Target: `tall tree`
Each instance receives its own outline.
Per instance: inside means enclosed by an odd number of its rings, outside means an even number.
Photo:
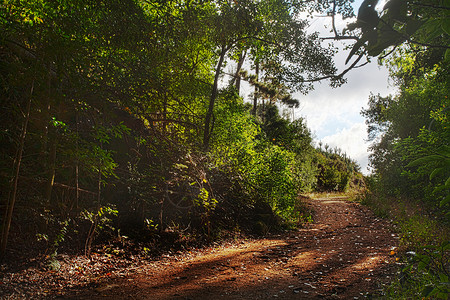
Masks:
[[[308,22],[303,18],[301,13],[309,10],[329,8],[333,2],[320,1],[320,5],[315,6],[308,3],[300,3],[296,1],[280,0],[273,0],[257,1],[247,0],[238,2],[228,1],[219,2],[215,19],[215,32],[216,52],[218,56],[215,72],[215,78],[205,119],[203,146],[206,150],[209,145],[209,140],[211,129],[211,123],[217,91],[218,79],[222,72],[222,66],[228,54],[232,54],[234,49],[249,49],[249,58],[254,66],[263,64],[275,66],[265,70],[266,76],[274,79],[292,90],[306,92],[312,88],[312,82],[329,79],[334,87],[345,82],[343,74],[339,73],[333,62],[334,49],[322,46],[321,40],[316,33],[307,34]],[[347,12],[348,5],[347,1],[334,2],[340,8],[337,10]]]
[[[371,96],[369,100],[369,107],[362,112],[368,125],[369,136],[374,142],[372,146],[371,164],[374,168],[380,182],[388,193],[401,193],[420,198],[429,196],[425,187],[429,185],[426,173],[422,172],[422,176],[413,175],[405,165],[423,155],[429,155],[435,149],[447,144],[448,132],[445,128],[449,112],[445,109],[449,103],[448,98],[449,89],[448,64],[445,60],[436,65],[427,65],[418,66],[420,59],[415,56],[425,54],[407,51],[403,51],[392,58],[392,75],[398,83],[400,90],[397,95],[387,97]]]

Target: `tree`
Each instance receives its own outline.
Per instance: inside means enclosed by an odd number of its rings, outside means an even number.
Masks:
[[[357,21],[348,26],[349,31],[357,29],[361,32],[348,56],[347,62],[357,53],[364,48],[369,56],[378,56],[384,51],[392,47],[394,49],[405,43],[413,45],[439,49],[444,52],[447,60],[450,56],[450,42],[449,38],[450,30],[450,4],[446,1],[434,1],[430,0],[418,2],[417,1],[391,0],[387,1],[380,13],[376,11],[376,6],[379,0],[364,0],[360,7],[358,13]]]
[[[308,22],[301,17],[301,13],[309,10],[322,9],[331,5],[328,1],[321,1],[319,6],[294,1],[280,0],[253,1],[249,0],[236,2],[227,1],[221,2],[214,17],[215,31],[213,35],[218,56],[212,90],[205,119],[203,142],[203,148],[208,149],[215,101],[217,94],[217,86],[227,54],[235,59],[240,56],[234,55],[248,50],[250,61],[260,72],[264,71],[267,82],[261,82],[262,76],[243,76],[248,78],[261,90],[261,86],[270,87],[268,90],[279,94],[279,98],[292,105],[296,103],[289,95],[287,89],[306,92],[312,88],[312,82],[329,79],[332,86],[338,86],[344,83],[343,73],[338,73],[332,59],[334,53],[333,49],[322,46],[321,40],[316,33],[310,34],[306,33]],[[347,1],[339,1],[335,3],[339,11],[349,14]]]
[[[414,171],[405,167],[408,163],[424,155],[430,155],[434,150],[446,145],[447,135],[445,127],[448,101],[447,95],[449,91],[448,62],[444,60],[437,64],[421,64],[422,58],[417,58],[417,54],[424,57],[429,50],[416,53],[403,50],[391,58],[392,75],[398,83],[400,88],[398,95],[389,97],[373,96],[369,99],[369,108],[362,111],[369,128],[369,137],[375,142],[372,146],[371,164],[374,168],[381,184],[388,193],[409,195],[418,198],[425,198],[432,199],[430,183],[427,178],[425,169]]]

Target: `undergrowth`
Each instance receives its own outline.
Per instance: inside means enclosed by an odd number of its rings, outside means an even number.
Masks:
[[[396,278],[386,290],[385,294],[387,299],[448,299],[449,289],[450,245],[449,241],[450,231],[447,223],[440,218],[427,207],[415,201],[407,199],[385,197],[375,194],[366,193],[360,200],[362,204],[369,206],[377,216],[391,219],[395,230],[399,233],[400,239],[398,253],[398,262],[399,268]]]

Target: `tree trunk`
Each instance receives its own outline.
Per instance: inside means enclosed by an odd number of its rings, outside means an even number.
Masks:
[[[239,58],[239,59],[236,71],[234,76],[231,81],[231,85],[233,85],[235,84],[236,89],[239,95],[240,91],[240,88],[241,78],[239,74],[243,64],[245,60],[246,54],[247,53],[246,50],[244,50],[240,53]]]
[[[78,148],[79,142],[78,143],[79,136],[78,138],[79,132],[79,117],[78,106],[76,109],[76,137],[77,135],[76,142],[76,153],[75,172],[75,179],[76,191],[76,195],[75,208],[78,209],[79,201],[79,158],[78,160],[79,154],[79,146]]]
[[[47,202],[47,205],[51,205],[51,197],[54,183],[56,166],[56,152],[57,146],[56,137],[53,137],[53,138],[50,142],[49,165],[48,174],[47,184],[46,185],[45,198]]]
[[[256,116],[257,106],[257,101],[258,99],[257,94],[258,90],[257,85],[255,85],[255,89],[253,103],[253,108],[252,113],[255,117]],[[260,80],[259,79],[259,63],[257,60],[256,65],[256,81]]]
[[[218,83],[220,75],[221,69],[227,50],[226,46],[223,45],[221,51],[218,63],[216,68],[215,77],[212,90],[207,113],[205,117],[204,135],[203,142],[203,151],[207,151],[209,147],[209,143],[211,134],[211,122],[213,114],[213,110],[217,96],[218,92]]]
[[[32,97],[34,90],[34,79],[31,84],[29,100],[27,106],[24,123],[22,129],[20,140],[19,148],[17,152],[14,164],[14,175],[11,188],[8,199],[2,230],[2,234],[0,248],[0,258],[3,258],[6,252],[7,241],[11,224],[12,216],[17,196],[18,184],[20,170],[23,153],[27,131],[27,128],[30,117],[31,107],[32,101]]]
[[[99,213],[101,206],[101,183],[102,175],[101,177],[101,172],[99,169],[98,178],[98,188],[97,197],[98,205],[92,220],[91,219],[91,224],[85,244],[85,256],[89,258],[90,258],[91,249],[92,247],[92,243],[95,237],[96,232],[99,220]]]

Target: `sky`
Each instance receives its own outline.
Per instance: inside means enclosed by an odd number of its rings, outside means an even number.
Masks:
[[[301,116],[305,119],[308,127],[312,131],[316,145],[321,141],[324,145],[327,144],[332,148],[336,147],[340,148],[361,166],[361,171],[366,175],[370,173],[368,169],[368,159],[369,153],[367,149],[370,143],[367,142],[367,126],[364,118],[360,113],[362,109],[367,107],[367,104],[370,93],[376,94],[387,95],[395,90],[389,83],[387,69],[380,67],[375,60],[370,64],[358,69],[353,70],[348,73],[346,84],[338,88],[331,88],[325,82],[321,84],[316,84],[315,90],[306,95],[296,94],[293,96],[300,101],[300,106],[294,113],[296,118]]]

